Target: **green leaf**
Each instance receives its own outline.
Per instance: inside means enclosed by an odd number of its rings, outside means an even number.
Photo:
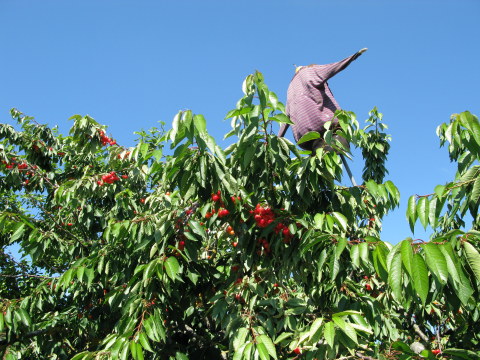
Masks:
[[[391,261],[389,268],[388,279],[388,285],[391,287],[393,295],[394,295],[397,301],[401,302],[403,298],[403,281],[402,260],[402,256],[394,256]]]
[[[298,145],[304,143],[308,141],[317,139],[321,138],[321,137],[320,133],[313,131],[311,131],[301,137],[297,143]]]
[[[94,270],[90,268],[85,268],[85,273],[87,277],[87,286],[89,289],[91,285],[94,278]]]
[[[414,233],[414,229],[416,220],[417,219],[416,204],[416,195],[411,195],[408,201],[407,210],[407,219],[409,223],[412,233]]]
[[[335,326],[333,322],[329,322],[325,324],[324,331],[324,336],[325,340],[330,347],[333,348],[335,340]]]
[[[188,356],[185,354],[177,351],[175,355],[176,360],[189,360]]]
[[[347,230],[348,222],[347,218],[342,214],[337,212],[332,212],[331,214],[334,218],[336,223],[340,225],[341,229],[345,231]]]
[[[206,234],[204,229],[200,224],[198,221],[192,219],[189,221],[189,225],[193,232],[199,235],[204,238],[206,238]]]
[[[140,343],[144,349],[145,349],[150,352],[154,352],[154,351],[151,347],[148,340],[147,335],[146,337],[145,333],[141,332],[140,334],[139,332],[139,339]]]
[[[274,343],[277,344],[278,344],[284,340],[294,335],[293,333],[287,332],[283,332],[275,339]]]
[[[369,192],[372,196],[377,197],[379,192],[379,186],[376,182],[372,180],[368,180],[365,184],[366,187]]]
[[[470,112],[466,111],[460,114],[460,118],[462,125],[466,127],[473,136],[478,146],[480,146],[480,125],[478,121]]]
[[[129,345],[131,354],[134,360],[142,360],[144,359],[142,346],[138,343],[132,340]]]
[[[248,344],[252,344],[250,343],[244,343],[236,350],[235,351],[232,360],[241,360],[243,358],[243,354],[245,349]]]
[[[83,276],[85,271],[85,267],[83,266],[81,266],[77,268],[76,274],[78,281],[82,282],[83,280]],[[100,260],[104,259],[104,257],[100,257],[102,258]]]
[[[267,349],[268,353],[272,358],[277,359],[277,356],[275,346],[270,338],[266,335],[263,334],[256,337],[257,341],[265,345],[266,349]]]
[[[459,261],[458,254],[454,251],[451,243],[449,242],[439,245],[442,252],[445,257],[447,263],[447,267],[449,272],[449,281],[453,286],[455,290],[455,293],[464,305],[468,303],[470,298],[474,291],[470,285],[470,281],[465,274]]]
[[[23,235],[25,227],[25,223],[20,223],[10,238],[10,243],[12,243],[18,239]]]
[[[346,238],[341,237],[337,239],[339,240],[338,241],[335,247],[335,255],[337,259],[339,259],[344,250],[347,245],[347,241]]]
[[[398,204],[400,200],[400,193],[398,189],[394,184],[392,181],[388,180],[389,181],[385,182],[385,185],[391,197],[394,204]]]
[[[256,345],[257,350],[260,357],[260,359],[265,360],[269,360],[269,354],[267,349],[265,345],[265,344],[258,342]]]
[[[452,355],[457,357],[460,358],[468,360],[480,360],[480,354],[477,352],[462,349],[448,348],[450,349],[445,349],[444,348],[443,353],[447,355]]]
[[[290,119],[289,117],[284,114],[280,114],[282,113],[278,114],[277,114],[271,118],[273,120],[280,123],[284,123],[292,125],[294,124]]]
[[[32,325],[32,321],[28,313],[27,313],[25,309],[20,308],[15,311],[20,315],[20,316],[22,323],[26,326],[30,326]]]
[[[141,157],[144,158],[145,158],[148,152],[149,146],[147,143],[141,143],[140,145],[140,149]]]
[[[176,258],[174,257],[169,257],[165,262],[164,264],[167,275],[173,280],[175,280],[177,275],[179,271],[179,264]]]
[[[310,342],[315,343],[317,343],[320,339],[322,334],[320,330],[323,323],[323,318],[318,318],[316,319],[315,319],[310,328],[309,333],[309,338]]]
[[[468,262],[478,282],[479,281],[480,283],[480,255],[473,245],[466,241],[463,244],[463,245],[467,259]]]
[[[369,265],[370,264],[369,253],[369,247],[367,242],[363,242],[358,245],[359,247],[359,251],[360,257],[365,265]]]
[[[333,322],[353,341],[358,345],[358,341],[355,329],[342,318],[344,317],[339,317],[334,315],[332,318]]]
[[[347,310],[339,312],[333,314],[332,316],[335,317],[343,317],[349,315],[351,316],[358,315],[362,314],[362,312],[354,310]]]
[[[437,185],[436,187],[435,185],[434,191],[438,198],[442,198],[444,194],[445,188],[445,186],[443,185]]]
[[[401,249],[400,247],[402,261],[405,268],[410,277],[411,278],[412,278],[413,270],[413,252],[411,242],[409,239],[406,239],[401,242]]]
[[[384,243],[380,242],[375,248],[373,252],[374,266],[376,272],[380,277],[383,281],[386,281],[388,276],[387,269],[386,259],[388,250]]]
[[[469,199],[470,203],[474,204],[474,206],[478,206],[478,204],[480,197],[480,177],[477,177],[472,188]]]
[[[427,265],[431,272],[437,277],[438,281],[442,284],[446,284],[448,280],[448,270],[447,263],[445,257],[437,244],[431,243],[427,243],[422,245],[422,247],[425,253],[425,257]]]
[[[350,257],[353,265],[358,268],[360,265],[359,246],[357,245],[352,245],[350,249]]]
[[[194,125],[198,132],[201,133],[206,132],[206,121],[204,117],[205,116],[198,114],[200,115],[194,115],[193,120]]]
[[[434,228],[436,227],[438,222],[438,215],[441,210],[442,209],[437,209],[437,203],[439,206],[443,206],[443,204],[437,200],[439,199],[435,197],[429,202],[429,210],[428,221],[433,229]]]
[[[428,297],[429,285],[428,271],[424,260],[422,256],[418,254],[414,254],[413,261],[413,281],[414,287],[422,302],[425,307],[426,298]]]
[[[416,211],[420,220],[421,223],[426,230],[427,224],[428,226],[429,208],[429,202],[427,197],[421,197],[418,199]]]
[[[248,334],[249,330],[246,328],[239,328],[233,338],[233,347],[235,351],[239,351],[238,350],[242,345],[244,345],[246,337]]]
[[[317,213],[314,217],[314,219],[315,225],[317,229],[322,229],[325,218],[325,214],[323,213]]]
[[[90,357],[87,357],[92,354],[88,351],[84,351],[82,352],[77,354],[70,359],[73,360],[84,360]]]
[[[448,271],[448,275],[451,277],[455,284],[456,283],[460,283],[460,277],[457,270],[454,260],[453,250],[451,248],[451,244],[449,243],[444,243],[446,244],[442,244],[438,245],[439,248],[444,256],[446,263]]]

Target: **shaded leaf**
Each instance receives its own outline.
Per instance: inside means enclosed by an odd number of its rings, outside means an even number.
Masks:
[[[304,143],[308,141],[317,139],[321,138],[321,137],[320,133],[313,131],[311,131],[301,137],[297,143],[298,145]]]
[[[466,241],[462,243],[464,244],[463,245],[468,262],[475,276],[480,283],[480,255],[473,245]]]

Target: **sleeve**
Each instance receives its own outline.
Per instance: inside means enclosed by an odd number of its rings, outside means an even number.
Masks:
[[[283,123],[281,126],[277,136],[280,137],[284,137],[285,134],[290,124]]]
[[[333,63],[324,65],[316,65],[314,66],[316,74],[321,80],[323,83],[350,65],[351,62],[358,58],[361,54],[361,52],[358,52],[353,55],[346,58],[338,62]]]

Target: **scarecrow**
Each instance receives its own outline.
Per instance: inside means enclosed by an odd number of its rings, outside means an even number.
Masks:
[[[336,110],[340,108],[329,87],[327,81],[345,68],[367,50],[365,47],[353,55],[338,62],[324,65],[316,65],[300,66],[296,68],[296,72],[290,83],[287,94],[286,112],[293,123],[292,128],[294,137],[297,142],[304,135],[312,131],[318,132],[322,135],[325,131],[324,124],[329,121],[332,121],[334,126],[338,124],[338,120],[334,119],[334,114]],[[314,154],[316,149],[324,146],[324,140],[321,138],[305,142],[298,145],[303,149],[312,151]],[[289,124],[282,124],[278,136],[283,137],[288,129]],[[345,139],[338,137],[336,138],[348,149],[348,144]]]

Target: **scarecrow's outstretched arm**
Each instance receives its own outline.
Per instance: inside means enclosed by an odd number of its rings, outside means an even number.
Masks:
[[[333,63],[324,65],[314,65],[316,72],[318,76],[322,81],[322,82],[326,81],[338,73],[343,70],[353,61],[358,58],[361,54],[367,50],[367,48],[364,48],[359,51],[353,55],[346,58],[338,62]]]
[[[289,126],[289,124],[283,123],[281,126],[277,136],[280,137],[284,137],[285,134]]]

